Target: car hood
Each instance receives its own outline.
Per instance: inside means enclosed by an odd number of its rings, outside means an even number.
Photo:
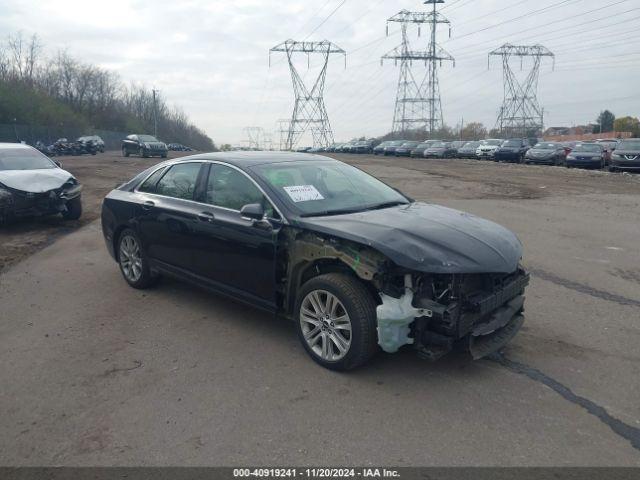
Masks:
[[[52,168],[50,169],[22,170],[14,170],[0,171],[0,184],[13,189],[31,193],[39,193],[48,191],[59,188],[73,176],[68,172],[60,168]]]
[[[421,203],[414,203],[390,208],[343,215],[301,218],[298,224],[307,229],[357,242],[372,247],[385,255],[397,265],[413,270],[434,273],[509,273],[515,271],[522,254],[522,245],[514,233],[495,223],[467,213],[437,205]]]
[[[547,156],[551,156],[555,154],[555,151],[549,150],[533,149],[531,149],[527,152],[531,155],[540,156],[540,157]]]

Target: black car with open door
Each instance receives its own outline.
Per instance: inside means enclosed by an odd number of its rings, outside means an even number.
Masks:
[[[380,349],[392,353],[403,347],[415,349],[422,358],[437,359],[460,343],[477,359],[495,351],[512,338],[523,324],[524,290],[530,278],[521,265],[522,247],[514,233],[490,221],[445,207],[416,202],[359,169],[324,156],[286,152],[228,152],[197,155],[163,162],[150,168],[108,194],[103,203],[102,226],[107,248],[119,265],[125,280],[134,288],[150,287],[163,275],[175,276],[293,320],[303,346],[314,360],[328,369],[344,370],[362,365]]]

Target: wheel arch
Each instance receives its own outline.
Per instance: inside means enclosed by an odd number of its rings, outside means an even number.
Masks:
[[[376,250],[353,242],[333,239],[304,233],[296,236],[290,244],[282,308],[285,316],[293,317],[298,291],[306,282],[320,275],[331,273],[341,273],[358,279],[372,295],[376,302],[380,302],[379,295],[380,287],[379,283],[381,275],[387,262],[387,258]]]

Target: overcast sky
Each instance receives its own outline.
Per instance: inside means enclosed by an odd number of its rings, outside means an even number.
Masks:
[[[276,121],[291,115],[293,97],[288,67],[281,54],[272,57],[272,66],[268,68],[268,50],[285,39],[330,40],[347,51],[347,69],[338,55],[329,64],[325,100],[336,140],[347,140],[360,135],[374,136],[389,132],[392,121],[398,70],[391,61],[380,66],[380,56],[401,43],[397,24],[393,24],[385,38],[385,20],[402,9],[425,10],[421,0],[233,0],[176,0],[169,2],[146,0],[0,0],[0,36],[21,30],[27,34],[38,33],[50,52],[62,47],[78,58],[118,72],[124,80],[157,87],[169,103],[181,106],[191,118],[217,142],[239,144],[244,138],[243,127],[259,126],[272,133],[277,129]],[[546,112],[545,126],[569,125],[593,121],[601,109],[610,108],[617,116],[640,115],[640,3],[636,0],[448,0],[441,11],[452,23],[452,37],[444,26],[439,32],[439,43],[456,58],[455,68],[445,64],[439,72],[445,124],[480,121],[493,128],[502,97],[502,64],[495,58],[487,69],[487,53],[505,42],[544,45],[556,54],[555,72],[550,61],[542,61],[538,97]],[[298,65],[309,81],[319,63],[312,58],[309,72],[303,57]],[[426,49],[427,35],[418,38],[415,29],[411,34],[414,49]]]

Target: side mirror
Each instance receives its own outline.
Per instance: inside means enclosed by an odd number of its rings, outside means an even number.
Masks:
[[[258,203],[250,204],[245,205],[241,208],[240,213],[241,217],[249,219],[258,221],[263,219],[265,213],[264,209],[262,205]]]
[[[62,163],[58,160],[53,160],[56,165],[60,168],[62,168]]]

